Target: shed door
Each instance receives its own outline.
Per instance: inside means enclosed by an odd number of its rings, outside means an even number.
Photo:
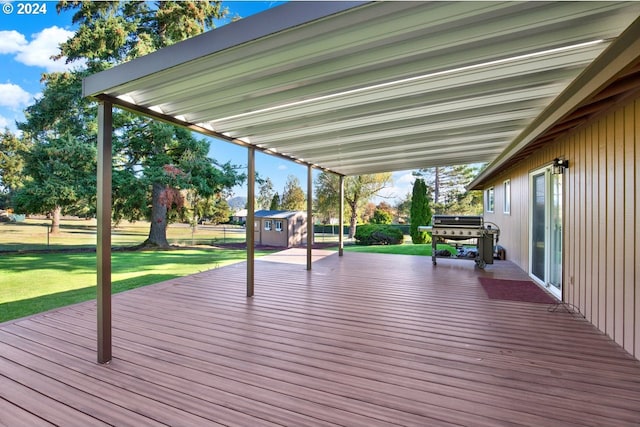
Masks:
[[[257,244],[262,244],[262,242],[261,238],[262,232],[261,228],[262,224],[260,220],[259,219],[254,221],[254,243]]]

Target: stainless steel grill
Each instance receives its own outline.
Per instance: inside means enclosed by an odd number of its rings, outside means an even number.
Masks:
[[[474,260],[476,264],[479,268],[483,268],[488,264],[493,264],[493,260],[494,246],[498,243],[499,231],[498,227],[491,223],[485,223],[483,217],[479,216],[468,216],[434,215],[432,218],[432,226],[420,226],[418,230],[429,232],[432,237],[432,261],[435,266],[437,263],[436,259],[445,257],[452,258]],[[475,241],[475,249],[471,249],[467,246],[459,245],[457,254],[447,256],[437,250],[437,245],[438,241],[447,240],[462,241],[472,239]]]

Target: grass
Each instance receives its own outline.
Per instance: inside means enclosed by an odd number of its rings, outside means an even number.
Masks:
[[[432,256],[432,247],[431,243],[427,244],[418,244],[408,243],[404,243],[399,245],[377,245],[371,246],[349,245],[345,245],[344,250],[351,252],[376,253],[410,255]],[[437,249],[448,249],[452,254],[456,254],[456,250],[453,246],[445,244],[438,244]]]
[[[96,253],[87,253],[50,253],[7,255],[0,256],[0,322],[9,320],[96,298]],[[112,257],[112,288],[115,293],[214,268],[245,260],[247,251],[240,249],[186,249],[167,251],[113,252]],[[264,255],[270,251],[256,251],[256,256]]]
[[[0,223],[0,251],[52,250],[73,248],[93,248],[96,244],[96,219],[62,219],[61,224],[61,232],[54,235],[48,233],[50,220],[42,219],[29,219],[19,223]],[[219,226],[205,225],[199,225],[195,232],[188,224],[170,224],[167,230],[167,237],[170,243],[176,245],[188,245],[245,242],[245,231],[242,227],[230,225]],[[133,223],[124,222],[113,228],[111,234],[113,246],[132,246],[142,243],[148,236],[150,225],[146,220]]]

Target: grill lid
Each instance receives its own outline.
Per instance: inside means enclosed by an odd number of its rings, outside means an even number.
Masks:
[[[464,216],[442,215],[434,215],[432,218],[434,228],[435,227],[483,227],[483,216]]]

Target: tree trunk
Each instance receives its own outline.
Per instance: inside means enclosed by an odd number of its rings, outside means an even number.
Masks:
[[[53,234],[58,234],[60,231],[61,209],[61,207],[56,207],[51,213],[51,229],[50,233]]]
[[[348,238],[352,238],[355,236],[357,223],[357,202],[352,204],[351,203],[349,204],[351,208],[351,213],[349,227],[349,233]]]
[[[168,248],[169,246],[166,235],[167,225],[167,213],[168,207],[161,203],[161,195],[165,190],[165,186],[160,183],[154,183],[152,190],[152,210],[150,231],[147,239],[144,244],[161,248]]]
[[[192,229],[195,233],[196,230],[197,232],[199,219],[198,210],[198,199],[197,194],[194,198],[193,203],[192,201],[193,206],[192,225]]]

